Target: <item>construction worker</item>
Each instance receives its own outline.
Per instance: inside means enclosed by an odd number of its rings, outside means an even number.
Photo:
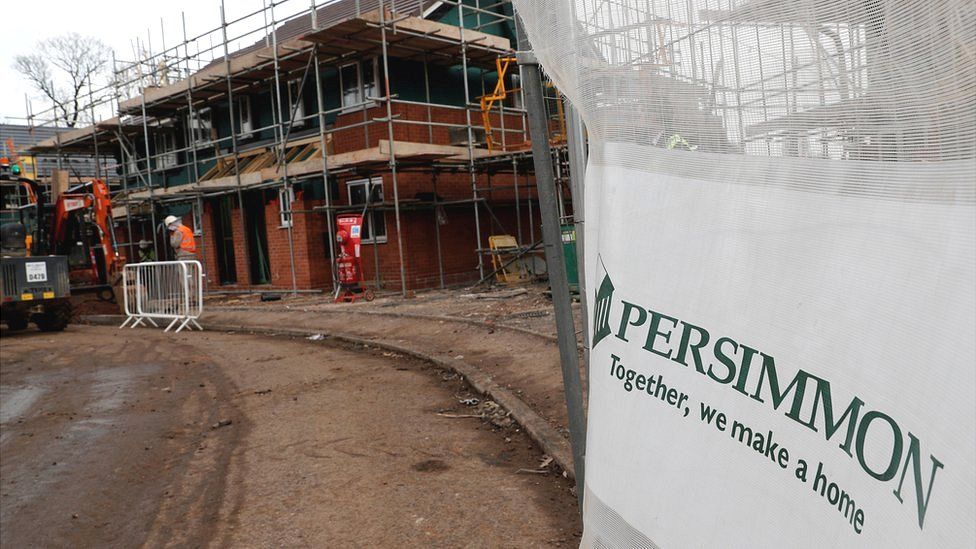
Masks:
[[[164,220],[164,224],[171,233],[170,238],[170,243],[176,254],[177,260],[196,260],[196,245],[194,236],[192,230],[184,225],[180,219],[170,214]]]
[[[192,261],[197,259],[195,238],[191,229],[183,225],[182,221],[175,216],[169,215],[164,220],[164,224],[170,232],[170,243],[175,252],[177,261]],[[188,265],[184,271],[187,280],[181,281],[173,278],[171,273],[162,275],[164,285],[171,284],[168,289],[178,295],[180,291],[180,284],[183,284],[183,288],[187,295],[195,302],[199,301],[199,284],[196,278],[192,273]]]
[[[144,239],[143,239],[138,242],[139,247],[138,256],[140,262],[151,262],[155,261],[155,252],[152,247],[152,242]]]
[[[667,150],[681,150],[694,151],[698,149],[697,145],[692,145],[683,137],[679,134],[676,133],[671,136],[666,145]]]

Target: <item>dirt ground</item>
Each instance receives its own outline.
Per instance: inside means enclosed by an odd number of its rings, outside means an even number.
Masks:
[[[567,418],[552,302],[545,282],[518,285],[419,291],[412,297],[403,298],[399,293],[380,295],[373,302],[333,303],[330,295],[309,293],[297,294],[277,293],[278,301],[261,301],[261,293],[213,295],[207,297],[203,321],[232,326],[283,327],[343,334],[415,348],[442,360],[461,359],[512,391],[568,441]],[[583,331],[581,303],[573,302],[578,342],[582,345]],[[585,359],[581,351],[580,363],[585,405],[587,378]]]
[[[74,318],[77,319],[84,315],[88,315],[103,314],[107,315],[122,314],[125,308],[114,301],[108,301],[100,298],[98,293],[91,292],[84,293],[74,293],[71,297],[71,302]]]
[[[553,546],[578,544],[580,526],[569,481],[539,466],[546,461],[534,445],[488,403],[460,402],[475,397],[457,377],[406,357],[318,342],[210,332],[173,335],[150,329],[124,330],[73,325],[63,334],[2,332],[0,351],[0,546],[179,546]]]
[[[527,283],[518,285],[417,291],[408,298],[403,298],[400,293],[379,292],[373,302],[358,301],[352,304],[344,303],[333,303],[331,294],[315,293],[304,293],[293,295],[280,291],[266,292],[280,296],[281,300],[261,302],[261,293],[220,295],[215,293],[206,298],[206,310],[222,307],[237,307],[260,308],[270,310],[295,310],[305,312],[349,310],[447,316],[485,321],[523,328],[552,336],[556,335],[552,301],[547,295],[548,285],[544,283]],[[577,300],[573,305],[576,317],[577,331],[581,329],[580,304]]]

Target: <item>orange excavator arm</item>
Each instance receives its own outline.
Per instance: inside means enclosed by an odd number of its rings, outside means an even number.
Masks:
[[[111,196],[107,183],[96,178],[89,183],[90,188],[83,193],[66,193],[59,196],[55,205],[51,229],[51,239],[55,249],[71,246],[66,241],[69,222],[71,217],[76,210],[86,210],[88,219],[98,233],[98,240],[104,256],[105,280],[111,284],[113,280],[122,270],[124,259],[117,252],[115,241],[111,208]],[[93,274],[96,279],[101,278],[98,272],[98,262],[92,257]]]
[[[93,211],[93,220],[97,226],[105,257],[105,262],[108,273],[107,279],[111,280],[114,274],[121,273],[124,262],[123,258],[117,253],[111,206],[111,194],[108,186],[103,180],[97,179],[92,181],[92,194],[94,198]]]

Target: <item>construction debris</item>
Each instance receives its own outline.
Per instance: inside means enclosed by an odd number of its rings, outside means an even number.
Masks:
[[[480,414],[453,414],[441,412],[438,412],[437,415],[442,417],[455,419],[466,418],[478,418],[480,419],[484,417]]]
[[[472,299],[506,299],[522,295],[528,293],[527,288],[517,288],[515,289],[502,291],[464,294],[460,295],[461,298]]]
[[[229,419],[224,419],[214,423],[211,427],[212,429],[216,429],[231,425],[233,424],[233,420]]]

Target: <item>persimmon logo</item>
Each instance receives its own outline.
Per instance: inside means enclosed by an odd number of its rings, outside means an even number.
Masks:
[[[652,308],[628,301],[626,288],[613,319],[611,318],[615,288],[601,260],[597,258],[603,277],[595,297],[592,348],[612,334],[617,341],[618,354],[622,344],[629,343],[635,348],[682,366],[717,384],[724,385],[746,398],[783,414],[791,420],[816,433],[856,462],[865,474],[877,481],[895,483],[891,494],[904,505],[903,491],[914,491],[918,527],[922,530],[938,472],[944,468],[943,462],[932,453],[923,452],[922,439],[906,425],[899,423],[895,416],[874,408],[869,401],[843,390],[843,399],[829,380],[806,370],[778,363],[772,354],[752,345]],[[637,355],[611,355],[614,365],[623,357],[638,360]],[[808,362],[815,364],[817,360],[844,360],[832,357],[809,357]]]
[[[594,330],[592,339],[591,348],[595,347],[601,340],[612,333],[612,329],[610,325],[610,320],[612,301],[615,288],[600,258],[598,257],[599,264],[604,276],[595,297],[594,317],[593,322]]]

